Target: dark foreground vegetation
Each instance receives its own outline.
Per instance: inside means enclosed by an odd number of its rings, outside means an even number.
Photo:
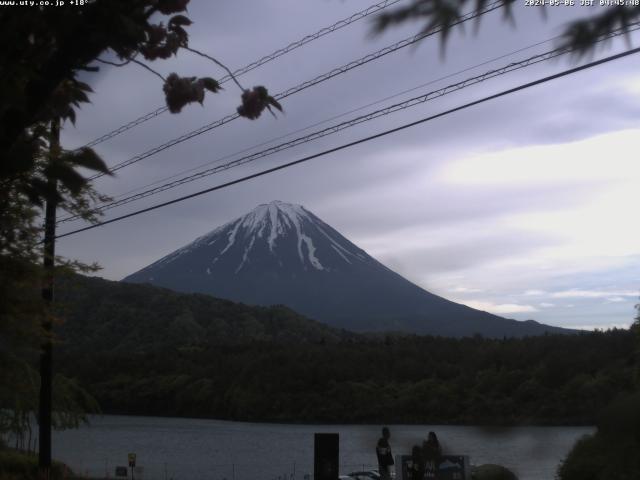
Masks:
[[[32,453],[30,454],[7,448],[0,443],[0,480],[36,480],[39,478],[38,473],[38,457]],[[70,469],[60,462],[53,462],[51,470],[51,480],[72,480],[77,479]]]
[[[622,396],[610,404],[599,416],[597,433],[583,438],[574,447],[560,467],[558,474],[560,480],[636,480],[640,478],[640,415],[640,391],[634,394]]]

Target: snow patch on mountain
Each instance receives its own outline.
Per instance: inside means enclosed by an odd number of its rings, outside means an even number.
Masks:
[[[351,261],[341,252],[339,248],[337,248],[335,244],[332,245],[332,247],[340,257],[341,257],[349,264],[351,264]]]
[[[242,261],[235,271],[236,275],[239,272],[248,260],[248,255],[252,248],[253,248],[255,241],[256,236],[253,236],[249,244],[244,250]]]
[[[220,255],[222,255],[226,252],[234,245],[237,233],[241,225],[241,220],[237,220],[235,226],[228,235],[228,242],[226,246],[220,253]]]
[[[282,233],[278,231],[278,221],[277,223],[278,211],[276,207],[269,204],[269,216],[271,227],[270,234],[268,240],[269,248],[272,253],[275,245],[275,241],[280,233]]]
[[[349,255],[357,258],[364,261],[364,257],[358,253],[353,253],[348,250],[341,245],[332,237],[327,233],[320,226],[316,226],[319,232],[322,234],[331,242],[332,246],[340,255],[347,263],[352,264],[343,254]]]

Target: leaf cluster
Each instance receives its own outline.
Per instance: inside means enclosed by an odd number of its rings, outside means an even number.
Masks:
[[[166,28],[163,23],[146,27],[147,33],[146,43],[141,46],[140,53],[148,60],[167,59],[178,52],[179,48],[188,45],[188,35],[184,27],[192,24],[191,20],[182,15],[175,15],[169,21]]]
[[[13,147],[26,130],[43,121],[48,122],[53,114],[74,120],[68,106],[86,101],[87,88],[66,89],[65,84],[71,82],[82,88],[76,78],[79,72],[99,70],[91,64],[103,53],[110,50],[127,62],[144,50],[151,56],[158,55],[158,49],[164,48],[169,55],[187,41],[184,27],[190,22],[183,15],[173,15],[166,27],[151,20],[158,13],[168,15],[179,14],[187,8],[188,0],[97,0],[87,4],[81,9],[40,7],[25,9],[4,9],[0,14],[0,42],[10,47],[0,51],[0,70],[4,73],[0,82],[0,123],[3,127],[0,133],[0,155],[4,154]],[[58,94],[61,87],[63,95]]]
[[[283,109],[280,104],[274,97],[270,96],[267,90],[264,86],[257,86],[252,89],[244,91],[241,97],[243,103],[236,109],[239,115],[252,120],[259,118],[263,111],[266,109],[275,117],[274,113],[271,109],[272,106],[282,113]]]
[[[443,50],[452,29],[471,5],[474,11],[480,11],[490,4],[489,0],[411,0],[410,3],[380,14],[374,20],[373,33],[381,33],[392,27],[415,21],[424,23],[420,33],[424,35],[440,29]],[[558,46],[560,48],[568,48],[575,52],[578,57],[583,55],[592,53],[603,37],[619,29],[626,33],[640,19],[640,6],[616,5],[604,9],[593,15],[573,22],[566,27]],[[512,11],[514,0],[502,0],[501,5],[506,20],[513,22]],[[480,16],[476,22],[476,29],[479,25]],[[540,9],[542,14],[546,15],[545,9]]]
[[[598,40],[604,36],[613,32],[619,29],[628,34],[630,27],[640,19],[640,6],[627,6],[621,5],[607,8],[601,13],[585,19],[573,22],[568,26],[563,34],[563,38],[560,47],[570,47],[578,57],[590,54],[595,50]]]
[[[439,29],[441,37],[443,50],[452,29],[466,12],[468,6],[473,4],[474,11],[481,11],[490,4],[490,0],[413,0],[410,4],[401,6],[389,11],[379,14],[374,20],[373,31],[378,34],[383,32],[391,27],[403,24],[409,21],[418,21],[424,24],[418,35],[426,35]],[[502,5],[505,19],[513,21],[511,8],[515,0],[503,0]],[[476,29],[481,21],[479,16],[476,21]]]
[[[26,432],[30,432],[37,419],[40,380],[38,373],[29,362],[16,360],[6,366],[10,367],[10,382],[11,388],[0,387],[0,435],[9,432],[18,437],[23,436]],[[87,413],[99,413],[100,409],[96,400],[74,380],[57,373],[53,379],[53,394],[52,427],[57,430],[64,430],[78,427],[83,423],[88,423]]]
[[[11,149],[10,154],[0,166],[0,254],[27,261],[34,261],[40,240],[40,216],[46,202],[55,202],[61,209],[91,221],[97,220],[96,214],[90,208],[94,201],[109,199],[97,193],[81,171],[97,171],[109,174],[108,168],[102,159],[90,148],[83,148],[72,151],[61,150],[51,143],[52,134],[51,125],[40,123],[24,132],[24,140]]]
[[[194,102],[203,103],[206,89],[214,93],[218,92],[221,88],[217,81],[209,77],[202,78],[192,77],[181,77],[175,73],[171,73],[166,80],[163,88],[165,95],[167,105],[172,113],[179,113],[186,104]]]

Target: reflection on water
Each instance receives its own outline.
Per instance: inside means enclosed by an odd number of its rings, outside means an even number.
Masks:
[[[303,479],[305,474],[313,474],[313,432],[338,432],[340,436],[340,454],[341,472],[346,473],[364,468],[373,468],[376,461],[374,449],[382,427],[378,425],[299,425],[259,424],[193,419],[119,416],[97,416],[91,418],[91,424],[78,430],[54,433],[54,457],[68,463],[79,473],[113,478],[116,466],[127,465],[127,453],[137,453],[137,465],[144,467],[144,480],[246,480]],[[429,430],[436,431],[446,453],[470,455],[472,464],[495,463],[505,465],[516,472],[521,480],[553,480],[557,466],[577,439],[593,430],[587,427],[539,427],[489,428],[461,426],[441,426],[391,425],[393,454],[410,453],[412,445],[421,443]]]

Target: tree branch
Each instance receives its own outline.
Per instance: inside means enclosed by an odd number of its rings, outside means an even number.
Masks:
[[[130,61],[137,64],[146,69],[157,76],[164,82],[166,82],[166,79],[159,73],[147,65],[131,57]]]
[[[100,58],[96,58],[95,61],[101,63],[118,67],[120,67],[124,66],[128,64],[132,61],[131,59],[127,59],[127,60],[121,63],[117,63],[115,62],[105,60]]]
[[[219,66],[225,70],[231,78],[241,90],[243,92],[246,90],[239,82],[229,68],[214,58],[204,53],[190,47],[186,46],[182,46],[181,48],[185,49],[191,52],[199,55],[212,61]]]
[[[160,78],[164,83],[167,80],[159,73],[147,65],[135,59],[135,56],[134,56],[121,63],[118,63],[98,58],[94,59],[98,62],[114,66],[119,67],[125,66],[131,62],[135,63],[146,69]]]

